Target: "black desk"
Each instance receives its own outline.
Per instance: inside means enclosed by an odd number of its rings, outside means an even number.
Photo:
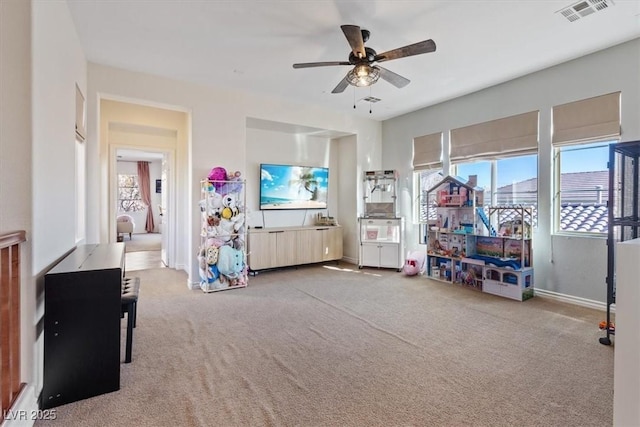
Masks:
[[[79,246],[45,275],[44,354],[43,387],[40,408],[49,408],[120,389],[120,338],[121,286],[124,273],[124,242],[112,244],[86,245]]]

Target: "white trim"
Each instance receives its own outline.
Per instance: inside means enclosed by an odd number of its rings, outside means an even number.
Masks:
[[[32,427],[40,414],[44,414],[39,409],[37,399],[32,385],[27,384],[23,388],[10,409],[12,413],[13,417],[3,417],[4,421],[0,425],[2,427]],[[55,414],[55,410],[50,410],[49,414],[51,415]]]
[[[594,309],[601,311],[606,311],[606,302],[597,301],[556,292],[542,289],[537,289],[537,287],[534,291],[535,295],[544,298],[548,298],[563,302]],[[615,305],[611,305],[611,312],[615,312]]]
[[[359,262],[357,258],[347,257],[342,256],[344,257],[339,260],[339,261],[348,263],[357,266]]]
[[[188,278],[187,281],[187,287],[188,289],[193,290],[200,289],[200,283],[198,282],[191,282]]]

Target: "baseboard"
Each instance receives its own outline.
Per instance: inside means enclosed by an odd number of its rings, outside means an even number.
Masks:
[[[36,395],[32,386],[27,384],[23,388],[9,412],[4,415],[3,421],[0,425],[2,427],[32,427],[37,419],[41,419],[48,415],[49,420],[56,414],[51,410],[47,413],[40,411],[37,400]]]
[[[356,258],[347,257],[343,257],[340,261],[355,265],[357,266],[358,264],[358,259]]]
[[[192,290],[199,289],[200,289],[200,282],[191,282],[187,277],[187,285],[188,289]]]
[[[580,306],[594,309],[602,311],[606,311],[606,303],[598,301],[588,299],[565,294],[560,293],[552,291],[541,289],[536,288],[534,292],[536,296],[544,298],[548,298]],[[615,312],[615,305],[611,305],[611,312]]]

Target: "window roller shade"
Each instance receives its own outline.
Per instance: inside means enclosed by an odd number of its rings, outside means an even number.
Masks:
[[[413,166],[414,170],[427,169],[432,169],[441,167],[442,141],[442,131],[434,134],[422,136],[414,138],[413,145]]]
[[[553,107],[553,134],[552,141],[555,146],[564,145],[585,140],[616,137],[621,134],[620,125],[620,92],[613,93],[564,104]]]
[[[494,157],[503,154],[515,154],[536,153],[538,144],[538,111],[530,112],[455,129],[451,130],[451,147],[450,158],[452,162],[473,158]]]

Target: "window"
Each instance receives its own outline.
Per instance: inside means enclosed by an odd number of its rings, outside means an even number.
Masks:
[[[555,206],[556,232],[583,233],[601,235],[607,234],[608,228],[608,212],[607,208],[608,192],[608,173],[609,145],[617,141],[601,141],[560,146],[556,148],[555,157],[556,189]]]
[[[498,159],[456,164],[454,168],[456,175],[466,180],[473,175],[477,176],[477,186],[484,189],[484,206],[508,206],[521,205],[534,207],[533,217],[534,227],[537,223],[537,155],[532,154]]]
[[[140,190],[138,183],[138,175],[120,174],[118,176],[118,212],[136,212],[145,209],[146,205],[142,202]]]

